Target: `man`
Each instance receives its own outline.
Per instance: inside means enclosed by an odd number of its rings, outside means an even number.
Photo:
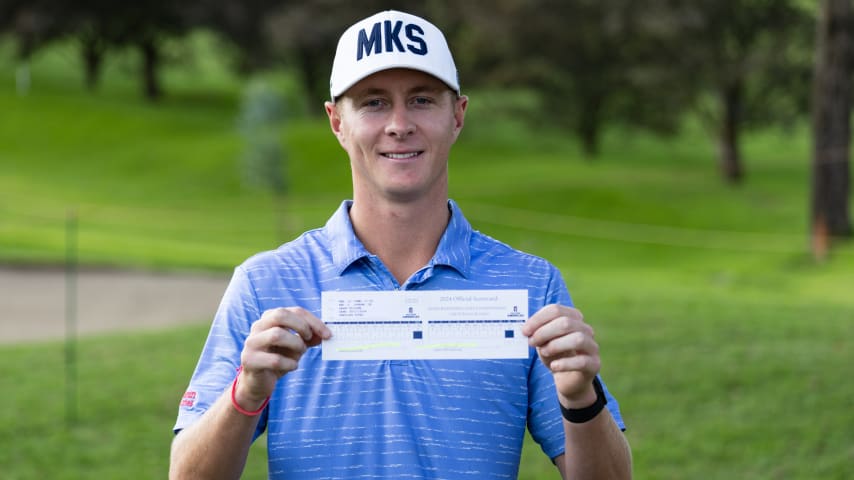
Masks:
[[[329,478],[421,478],[476,479],[516,478],[526,426],[565,478],[630,478],[631,458],[617,404],[597,378],[601,362],[592,329],[574,308],[559,272],[547,261],[515,250],[472,229],[456,204],[448,198],[448,156],[463,126],[468,99],[460,94],[455,66],[442,32],[422,18],[389,10],[360,21],[341,36],[333,65],[330,102],[325,105],[332,131],[350,158],[354,200],[345,201],[323,228],[313,230],[274,251],[259,254],[238,266],[221,304],[193,378],[181,404],[171,456],[171,478],[239,478],[252,440],[267,430],[270,478],[322,479]],[[322,291],[473,290],[526,289],[532,314],[520,331],[530,340],[527,359],[323,361],[320,344],[334,335],[320,317]]]

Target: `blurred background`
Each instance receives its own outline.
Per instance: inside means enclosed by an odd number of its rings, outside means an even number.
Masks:
[[[427,17],[444,30],[455,56],[464,93],[471,98],[465,129],[450,158],[451,193],[474,227],[511,245],[549,259],[561,269],[575,302],[598,333],[605,381],[621,403],[638,479],[845,479],[854,477],[854,384],[845,379],[854,359],[854,247],[851,242],[850,123],[854,26],[850,0],[506,0],[484,1],[202,0],[195,2],[76,0],[0,1],[0,392],[0,462],[4,478],[164,478],[177,405],[195,365],[217,302],[235,264],[322,225],[351,190],[348,160],[328,130],[323,110],[337,37],[348,25],[381,9],[396,8]],[[528,438],[519,479],[557,478],[556,470]],[[263,438],[253,448],[244,478],[267,478]]]

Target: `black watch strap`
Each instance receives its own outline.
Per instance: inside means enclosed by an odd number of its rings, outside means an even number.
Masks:
[[[577,409],[567,408],[560,404],[561,411],[564,418],[571,423],[584,423],[589,421],[598,415],[605,406],[607,402],[601,383],[597,375],[593,381],[593,386],[596,393],[596,399],[593,404],[585,408]]]

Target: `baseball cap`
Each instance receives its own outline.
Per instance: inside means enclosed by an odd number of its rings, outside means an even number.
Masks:
[[[459,95],[460,91],[457,71],[449,47],[443,34],[437,27],[424,19],[404,12],[388,10],[376,14],[360,21],[350,27],[344,32],[339,40],[333,64],[330,82],[330,93],[333,100],[362,79],[377,72],[394,68],[407,68],[421,71],[434,76],[445,83]]]

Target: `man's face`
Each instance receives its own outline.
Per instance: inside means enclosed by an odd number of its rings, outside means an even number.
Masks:
[[[447,166],[449,151],[462,129],[467,97],[458,97],[441,81],[430,75],[410,69],[392,69],[379,72],[363,79],[352,87],[335,103],[327,102],[326,108],[332,130],[350,157],[354,189],[354,198],[384,199],[392,202],[411,202],[430,195],[447,196]]]

